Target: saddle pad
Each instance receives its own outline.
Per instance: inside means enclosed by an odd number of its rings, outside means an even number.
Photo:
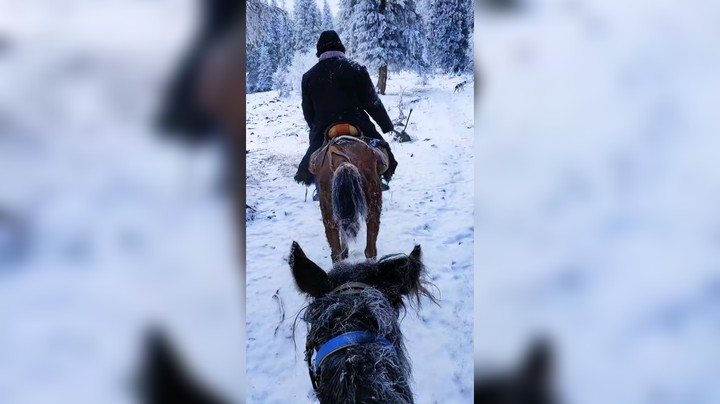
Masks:
[[[309,170],[312,174],[317,175],[317,171],[320,167],[320,165],[324,159],[322,157],[327,153],[329,148],[334,148],[347,142],[362,142],[369,146],[376,158],[378,174],[383,174],[389,167],[389,158],[387,152],[379,148],[370,142],[371,139],[363,137],[340,136],[333,139],[311,155],[309,167]]]
[[[353,125],[346,123],[340,123],[331,125],[327,131],[327,138],[332,139],[341,136],[348,136],[359,137],[361,133],[357,127]]]

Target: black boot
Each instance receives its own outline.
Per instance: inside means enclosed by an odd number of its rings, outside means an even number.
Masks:
[[[300,184],[304,184],[305,186],[309,186],[314,182],[314,177],[312,173],[310,173],[307,167],[303,167],[301,163],[294,177],[295,181]]]
[[[386,180],[385,181],[389,182],[394,174],[398,164],[394,157],[394,156],[388,146],[387,150],[388,152],[389,162],[389,166],[387,170],[382,176],[382,178]]]

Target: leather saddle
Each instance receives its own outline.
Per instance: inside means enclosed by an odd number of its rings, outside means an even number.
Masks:
[[[342,136],[362,137],[362,131],[356,126],[349,123],[336,123],[329,126],[325,133],[325,140],[333,139],[337,137]]]
[[[309,170],[312,174],[317,175],[317,172],[327,159],[325,157],[329,150],[331,157],[331,161],[333,155],[342,156],[346,155],[341,150],[342,143],[360,141],[366,144],[374,153],[376,158],[378,174],[383,174],[389,167],[389,159],[387,151],[380,147],[377,139],[365,137],[357,126],[347,123],[336,123],[329,126],[325,133],[325,140],[323,146],[312,154],[310,159]],[[332,169],[332,160],[330,163]]]

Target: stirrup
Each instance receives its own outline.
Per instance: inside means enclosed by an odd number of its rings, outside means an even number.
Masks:
[[[388,184],[381,180],[380,183],[381,190],[384,191],[389,190],[390,188]]]
[[[313,193],[312,201],[319,201],[319,194],[317,188],[316,188]]]

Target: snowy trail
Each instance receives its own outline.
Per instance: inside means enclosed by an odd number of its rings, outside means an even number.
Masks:
[[[408,132],[417,139],[414,143],[391,144],[400,166],[389,191],[385,191],[378,244],[379,254],[409,253],[415,244],[421,244],[430,277],[441,293],[440,308],[425,301],[417,317],[411,310],[401,323],[413,365],[415,395],[418,403],[470,403],[472,399],[473,231],[473,90],[471,84],[464,92],[453,94],[454,85],[463,79],[437,78],[422,86],[414,76],[399,75],[389,82],[388,94],[382,98],[391,117],[397,116],[398,93],[404,88],[405,113],[414,108]],[[293,282],[286,260],[292,240],[298,241],[310,258],[328,270],[331,264],[318,204],[311,201],[312,188],[304,202],[304,188],[292,182],[296,166],[307,147],[307,133],[298,98],[280,99],[275,92],[248,95],[248,193],[248,204],[256,210],[254,220],[247,224],[247,347],[248,403],[311,402],[312,391],[303,359],[305,327],[299,320],[293,348],[292,327],[295,316],[305,303]],[[361,260],[364,244],[351,245],[351,260]],[[277,291],[284,305],[285,321],[281,323],[277,301],[272,297]]]

